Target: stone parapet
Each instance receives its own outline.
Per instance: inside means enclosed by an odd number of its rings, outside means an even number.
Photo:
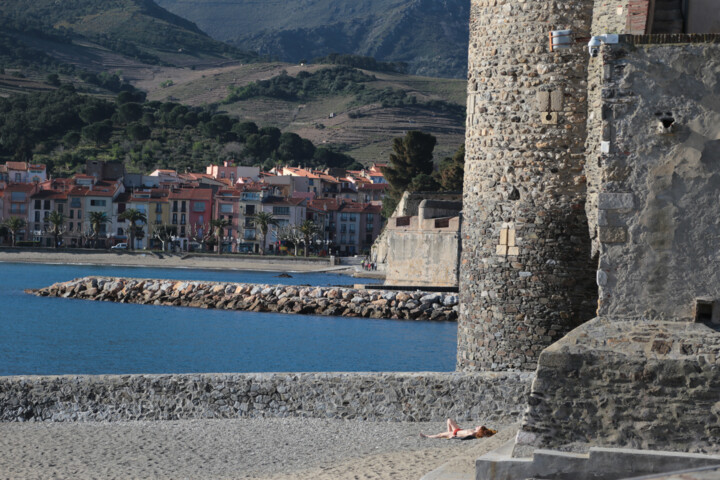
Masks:
[[[416,320],[453,321],[457,319],[457,296],[423,292],[400,292],[385,290],[369,290],[339,287],[309,287],[305,286],[254,284],[119,278],[111,277],[86,277],[27,292],[41,296],[46,296],[138,304],[194,307],[198,308],[336,316]]]
[[[528,406],[515,448],[516,455],[525,456],[534,448],[585,452],[591,447],[616,447],[701,453],[720,452],[720,334],[705,325],[694,323],[635,321],[598,318],[581,326],[547,349],[541,355]]]
[[[530,373],[472,374],[448,373],[252,373],[246,374],[128,375],[92,376],[0,377],[0,422],[29,421],[101,421],[168,420],[251,417],[305,417],[386,421],[441,421],[450,416],[462,421],[479,421],[502,424],[518,421],[525,407],[532,377]]]

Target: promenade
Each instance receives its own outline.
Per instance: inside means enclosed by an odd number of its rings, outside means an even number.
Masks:
[[[56,264],[141,266],[150,267],[229,270],[243,270],[293,272],[316,272],[333,271],[350,273],[354,270],[353,266],[344,265],[332,266],[328,258],[313,258],[277,256],[272,255],[262,256],[257,255],[251,256],[199,254],[185,254],[157,253],[140,251],[132,252],[120,250],[49,250],[45,251],[3,248],[0,252],[0,262]]]

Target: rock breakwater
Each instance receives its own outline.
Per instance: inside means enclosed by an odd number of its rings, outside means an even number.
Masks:
[[[26,291],[35,295],[137,304],[196,307],[200,308],[335,316],[442,321],[456,321],[458,296],[438,293],[419,292],[399,292],[384,290],[369,290],[341,287],[321,287],[213,282],[137,279],[110,277],[85,277],[67,282],[57,283],[45,288]]]

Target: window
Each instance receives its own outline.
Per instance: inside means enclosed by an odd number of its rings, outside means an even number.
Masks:
[[[14,214],[25,214],[26,212],[26,205],[24,204],[11,204],[11,213]]]
[[[341,236],[341,244],[345,244],[347,243],[347,239],[345,234],[344,234],[342,235]]]
[[[246,205],[245,211],[245,215],[249,215],[248,216],[256,214],[255,213],[255,205]]]
[[[260,193],[258,192],[243,192],[242,196],[242,200],[260,200]]]
[[[186,203],[187,203],[186,201],[182,201],[181,204],[181,212],[185,212],[187,211],[186,208]]]
[[[343,221],[347,221],[348,219],[348,214],[346,213],[342,213],[341,216],[341,220]]]
[[[273,209],[273,214],[276,215],[289,215],[290,213],[290,208],[288,207],[284,207],[274,206]]]
[[[184,214],[181,214],[181,219],[180,223],[181,225],[185,225],[186,223],[186,214],[182,213]]]
[[[34,215],[35,219],[35,222],[39,222],[40,220],[40,212],[36,210]]]
[[[38,210],[41,208],[41,200],[35,200],[34,205],[34,207],[37,211]]]
[[[173,210],[171,211],[176,212],[178,211],[178,201],[174,200],[176,201],[173,201]]]
[[[342,225],[341,223],[341,233],[345,233],[347,230],[347,225],[343,223]]]
[[[124,236],[124,232],[123,228],[120,228],[120,226],[117,230],[117,236]]]
[[[44,203],[44,209],[46,210],[50,210],[51,206],[49,205],[51,204],[50,200],[45,200]]]
[[[11,202],[25,202],[27,197],[26,198],[26,193],[22,192],[12,192],[11,195]]]
[[[177,225],[178,221],[178,218],[177,213],[173,213],[172,216],[172,223],[173,225]]]
[[[64,212],[64,205],[62,204],[57,204],[57,209],[58,213],[63,214]]]
[[[223,171],[221,171],[220,174],[220,178],[223,179],[226,177],[226,173]]]
[[[80,198],[72,198],[71,201],[71,208],[81,208],[81,202]]]
[[[256,231],[253,229],[245,229],[243,238],[246,240],[254,240],[256,235]]]
[[[106,200],[91,200],[90,202],[90,206],[95,207],[105,207],[106,205]]]
[[[353,234],[352,233],[349,237],[349,243],[351,244],[355,244],[355,235]]]
[[[201,226],[204,222],[204,216],[202,215],[201,214],[198,218],[198,222]]]
[[[181,237],[185,237],[186,235],[186,227],[184,226],[182,226],[180,231],[180,235]]]
[[[159,224],[162,223],[162,215],[160,214],[156,214],[156,218],[155,222]]]
[[[374,228],[374,224],[372,223],[367,223],[366,226],[366,230],[368,231],[372,231]]]
[[[222,204],[220,204],[220,212],[223,213],[232,213],[233,209],[232,204],[226,203]]]
[[[50,212],[49,211],[45,211],[43,217],[45,222],[47,222],[48,221]]]
[[[78,232],[82,231],[82,224],[81,222],[77,222],[77,228]]]
[[[74,210],[70,209],[72,210],[69,210],[69,219],[74,219]]]
[[[203,202],[194,202],[193,207],[193,211],[196,212],[205,212],[205,203]]]
[[[162,204],[158,203],[156,203],[155,206],[156,206],[155,211],[157,213],[162,213]]]
[[[349,231],[351,234],[355,233],[355,225],[356,224],[352,223],[350,224],[349,225]]]
[[[69,231],[73,231],[73,223],[71,222],[68,223]]]
[[[314,185],[314,179],[309,179],[308,182],[309,185],[312,186]]]

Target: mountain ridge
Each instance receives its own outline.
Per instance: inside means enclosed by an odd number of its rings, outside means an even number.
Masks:
[[[409,63],[409,72],[418,75],[461,78],[466,77],[468,33],[469,0],[368,0],[361,2],[346,0],[266,0],[262,2],[250,0],[219,1],[215,0],[158,0],[158,4],[172,12],[193,21],[213,38],[284,61],[297,62],[336,53],[344,53],[371,56],[381,61]]]

